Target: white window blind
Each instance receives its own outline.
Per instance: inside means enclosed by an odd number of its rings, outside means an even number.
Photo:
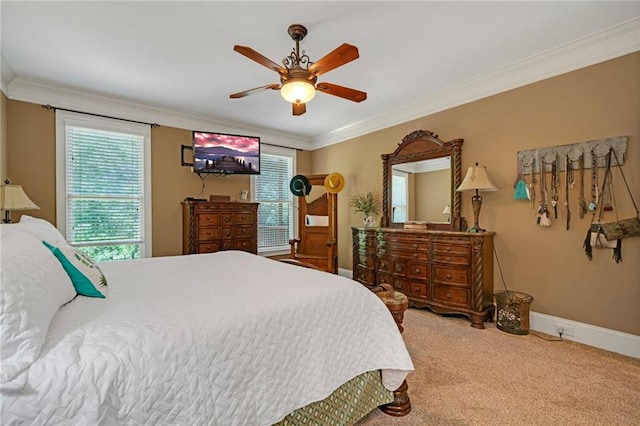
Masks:
[[[84,118],[82,122],[63,120],[61,132],[63,136],[64,149],[59,149],[59,165],[63,172],[59,172],[58,197],[64,201],[58,206],[64,206],[63,221],[59,214],[58,227],[63,223],[64,233],[69,244],[78,247],[97,260],[114,260],[144,257],[150,250],[145,250],[147,217],[147,200],[145,164],[148,130],[131,128],[115,120],[106,127],[102,119],[98,122]]]
[[[258,215],[258,251],[263,252],[284,250],[289,248],[288,242],[292,237],[294,228],[293,195],[289,188],[289,183],[293,175],[295,164],[295,150],[262,145],[260,164],[261,174],[252,177],[252,192],[254,201],[259,202]]]

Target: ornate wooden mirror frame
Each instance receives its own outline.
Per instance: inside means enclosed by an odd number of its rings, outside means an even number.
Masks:
[[[441,141],[436,134],[426,130],[416,130],[405,136],[393,153],[380,155],[383,161],[383,197],[382,210],[383,220],[381,226],[396,227],[402,227],[404,223],[396,223],[391,221],[392,203],[392,166],[400,164],[445,157],[450,157],[451,165],[451,218],[449,224],[429,224],[427,229],[448,230],[462,230],[464,226],[461,214],[461,194],[455,190],[462,183],[461,162],[461,153],[464,139],[456,139],[446,142]]]

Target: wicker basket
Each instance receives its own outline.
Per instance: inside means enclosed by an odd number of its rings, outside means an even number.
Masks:
[[[497,312],[497,316],[496,325],[498,329],[513,334],[524,335],[529,333],[529,320],[530,306],[533,300],[532,296],[528,294],[512,291],[497,291],[493,293],[496,302]]]

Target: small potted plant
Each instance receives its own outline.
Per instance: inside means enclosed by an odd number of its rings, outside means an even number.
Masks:
[[[371,191],[368,191],[364,193],[353,193],[350,200],[350,206],[354,208],[357,213],[362,213],[364,216],[363,220],[365,227],[369,227],[376,226],[376,216],[380,214],[381,207],[381,203],[375,192]]]

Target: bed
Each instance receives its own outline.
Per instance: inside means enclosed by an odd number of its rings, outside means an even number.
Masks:
[[[296,267],[248,253],[236,251],[102,263],[98,265],[107,282],[104,298],[71,294],[58,261],[41,241],[49,238],[51,247],[64,244],[55,233],[23,232],[19,225],[2,225],[2,346],[1,420],[3,424],[172,424],[258,425],[310,423],[304,412],[311,406],[315,412],[327,400],[357,389],[358,383],[373,380],[379,398],[356,402],[363,415],[381,403],[388,403],[414,367],[391,314],[377,296],[352,280],[317,270]],[[358,418],[345,417],[334,424],[354,423]],[[26,333],[16,333],[11,327],[27,327]]]

